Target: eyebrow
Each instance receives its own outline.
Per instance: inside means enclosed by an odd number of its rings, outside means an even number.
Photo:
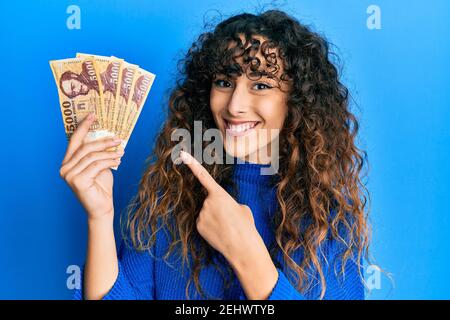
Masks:
[[[259,71],[255,72],[251,72],[250,75],[252,75],[264,77],[269,78],[269,79],[273,77],[268,76],[270,75],[270,74],[264,71],[260,72],[262,71]]]

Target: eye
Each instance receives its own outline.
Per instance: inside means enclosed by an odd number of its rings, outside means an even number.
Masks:
[[[214,84],[219,87],[231,87],[231,83],[228,81],[223,79],[219,79],[214,81]]]
[[[259,86],[257,90],[261,90],[268,89],[274,88],[273,87],[265,83],[256,83],[254,86],[254,88],[258,86]]]

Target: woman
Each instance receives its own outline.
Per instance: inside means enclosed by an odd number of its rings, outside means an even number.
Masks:
[[[110,147],[120,144],[120,140],[106,139],[85,144],[83,140],[93,119],[86,120],[73,134],[60,170],[61,175],[75,192],[88,213],[88,246],[81,289],[75,293],[77,299],[364,299],[362,262],[368,251],[368,224],[364,209],[367,200],[359,176],[365,160],[354,142],[359,123],[348,109],[348,90],[339,82],[337,70],[328,57],[328,42],[283,12],[273,9],[259,15],[241,14],[219,23],[213,31],[202,34],[189,50],[183,62],[180,80],[170,96],[168,117],[157,139],[151,160],[141,180],[138,192],[125,218],[123,239],[117,256],[113,230],[114,208],[112,194],[113,177],[109,168],[118,165],[122,153],[104,151]],[[172,134],[182,128],[194,134],[194,121],[201,121],[201,138],[207,129],[218,129],[223,143],[223,152],[234,161],[201,163],[190,155],[195,146],[192,140],[184,144],[185,153],[178,153]],[[270,176],[261,172],[278,159],[279,166]],[[278,133],[265,139],[258,139],[268,132]],[[212,142],[201,141],[202,152]],[[211,153],[215,160],[221,149]],[[269,157],[260,156],[266,149]]]

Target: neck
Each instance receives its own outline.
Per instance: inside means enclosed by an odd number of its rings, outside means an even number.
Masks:
[[[240,158],[233,157],[234,169],[234,177],[238,179],[253,183],[267,185],[272,185],[276,178],[269,170],[270,164],[265,164],[250,162]]]
[[[238,160],[241,162],[245,161],[246,162],[250,163],[255,164],[267,165],[273,163],[274,158],[270,155],[266,155],[266,154],[261,155],[260,152],[256,151],[254,153],[248,154],[243,157],[240,157],[232,156],[234,160]]]

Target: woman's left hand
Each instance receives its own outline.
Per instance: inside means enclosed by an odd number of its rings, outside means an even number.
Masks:
[[[225,256],[229,260],[261,245],[264,244],[255,225],[252,212],[248,206],[237,203],[229,193],[219,185],[203,166],[192,156],[186,152],[182,151],[180,155],[181,160],[187,165],[200,182],[206,189],[208,193],[201,210],[197,219],[197,229],[200,235],[214,248]]]

